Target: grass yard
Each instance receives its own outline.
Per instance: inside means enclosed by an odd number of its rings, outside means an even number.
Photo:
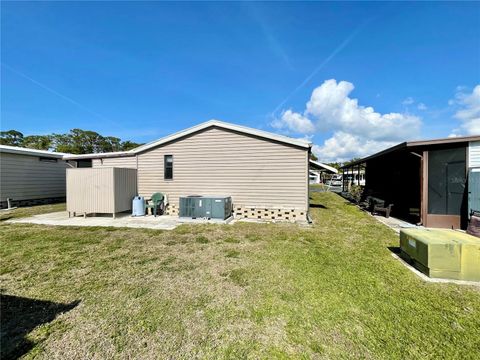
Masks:
[[[107,228],[73,228],[1,223],[2,359],[23,354],[24,358],[67,359],[142,358],[281,358],[365,358],[430,359],[443,358],[480,359],[480,288],[423,282],[394,259],[387,247],[399,245],[397,235],[333,193],[314,193],[312,212],[316,224],[309,228],[286,224],[184,225],[173,231]],[[28,216],[35,209],[18,211]]]

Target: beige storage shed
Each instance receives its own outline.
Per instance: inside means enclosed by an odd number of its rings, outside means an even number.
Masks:
[[[81,214],[85,216],[94,213],[103,213],[112,214],[114,218],[116,213],[131,210],[133,198],[137,195],[137,170],[129,168],[103,167],[105,168],[75,168],[67,169],[66,181],[67,203],[67,209],[69,216]]]

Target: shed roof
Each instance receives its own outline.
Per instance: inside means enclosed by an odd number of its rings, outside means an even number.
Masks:
[[[229,123],[217,120],[208,121],[157,140],[140,146],[129,151],[105,153],[74,155],[65,155],[65,159],[99,158],[109,157],[130,156],[134,156],[134,155],[152,148],[178,139],[211,127],[217,127],[263,138],[307,149],[311,147],[311,143],[307,141],[299,139],[294,139],[286,136],[280,135],[265,131]]]
[[[363,163],[367,161],[395,151],[403,150],[416,147],[426,147],[430,146],[447,144],[462,143],[474,141],[480,141],[480,135],[473,135],[475,136],[454,137],[425,140],[407,141],[381,151],[374,154],[358,160],[342,167],[342,168],[346,168]]]
[[[4,145],[0,145],[0,152],[7,153],[26,155],[53,158],[61,159],[65,156],[72,155],[70,154],[57,152],[53,152],[45,150],[40,150],[27,148],[19,147]]]

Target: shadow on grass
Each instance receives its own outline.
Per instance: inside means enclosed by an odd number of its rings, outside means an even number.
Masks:
[[[1,218],[0,216],[0,221],[6,221],[13,218],[12,216],[2,216]]]
[[[25,337],[37,326],[53,321],[59,314],[67,312],[76,307],[80,303],[79,299],[68,304],[57,303],[26,298],[3,294],[0,294],[1,315],[0,358],[4,360],[9,359],[16,359],[27,353],[35,344]]]
[[[388,249],[388,250],[397,255],[400,255],[401,254],[401,250],[400,247],[396,246],[391,246],[387,247]]]
[[[315,208],[328,209],[327,207],[321,204],[310,204],[310,208]]]

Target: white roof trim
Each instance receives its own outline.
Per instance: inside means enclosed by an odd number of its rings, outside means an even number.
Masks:
[[[310,164],[312,164],[318,167],[319,167],[323,168],[329,171],[334,173],[338,173],[338,171],[337,169],[333,167],[316,161],[310,160]]]
[[[123,156],[131,156],[149,149],[175,140],[210,127],[215,126],[226,129],[252,135],[280,142],[308,149],[312,144],[307,141],[299,139],[294,139],[289,137],[247,127],[233,124],[217,120],[210,120],[208,121],[173,134],[149,143],[140,146],[129,151],[113,153],[73,155],[66,156],[65,159],[97,158]]]
[[[64,156],[64,160],[88,159],[97,158],[119,157],[122,156],[135,156],[135,154],[132,149],[128,151],[112,152],[104,153],[82,154],[68,154]]]
[[[54,158],[58,158],[62,159],[65,156],[67,156],[71,154],[57,152],[53,152],[45,150],[40,150],[27,148],[19,147],[4,145],[0,145],[0,152],[16,154],[35,156],[38,156]]]

